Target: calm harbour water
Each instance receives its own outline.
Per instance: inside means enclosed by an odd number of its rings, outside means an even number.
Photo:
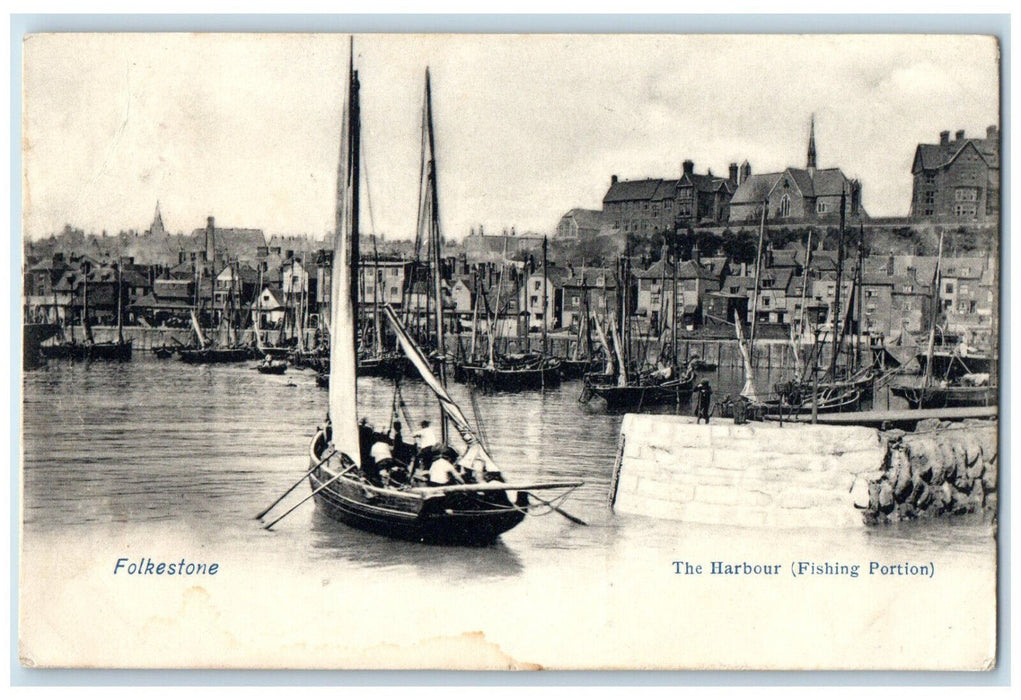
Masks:
[[[919,605],[935,605],[940,596],[976,594],[980,614],[961,612],[961,638],[946,638],[939,649],[918,648],[919,665],[944,656],[953,664],[961,643],[982,648],[989,636],[995,568],[995,533],[987,522],[959,520],[875,528],[774,531],[617,516],[606,503],[622,416],[605,414],[598,400],[581,405],[579,381],[542,393],[477,395],[493,455],[509,480],[579,479],[585,482],[563,506],[590,526],[578,526],[553,513],[527,519],[492,546],[480,549],[425,546],[368,535],[323,517],[309,501],[267,533],[253,517],[305,473],[310,436],[325,414],[327,397],[310,372],[289,370],[285,376],[262,376],[249,365],[192,366],[140,356],[128,364],[53,364],[24,374],[22,602],[24,648],[42,663],[112,665],[248,665],[302,667],[311,662],[299,650],[345,626],[358,638],[398,647],[426,636],[481,630],[511,656],[557,667],[792,667],[837,634],[862,638],[861,657],[842,652],[830,664],[885,664],[888,633],[868,622],[885,590],[903,596],[902,584],[850,579],[832,582],[691,581],[681,586],[671,563],[675,559],[769,561],[935,561],[949,589],[923,585]],[[120,557],[219,562],[224,575],[203,584],[216,610],[180,617],[195,601],[191,582],[135,581],[112,575],[113,564]],[[186,620],[190,634],[207,638],[211,619],[268,656],[230,655],[237,644],[212,640],[203,654],[169,634],[154,637],[146,631],[163,619]],[[767,640],[734,648],[726,628],[712,625],[731,617],[758,621],[762,634],[777,624],[801,625],[800,647],[770,647]],[[361,413],[378,425],[388,422],[394,389],[386,381],[359,379]],[[330,666],[400,666],[405,658],[364,657],[339,647],[314,663]],[[407,381],[401,390],[413,417],[436,417],[436,403],[422,383]],[[112,623],[123,637],[136,640],[122,652],[95,645],[88,631]],[[831,630],[814,622],[850,596],[859,608]],[[297,597],[314,598],[325,590],[329,604],[298,616],[291,611]],[[436,617],[436,600],[446,600],[453,590],[475,602]],[[741,377],[708,374],[718,396],[737,390]],[[517,619],[556,625],[557,634],[539,634]],[[380,619],[366,598],[385,600],[393,614]],[[676,636],[681,619],[702,629],[701,636]],[[471,417],[466,387],[453,385],[452,394]],[[303,483],[275,513],[309,494]],[[353,617],[350,601],[356,601],[365,617]],[[623,648],[607,628],[630,641]],[[912,628],[898,617],[897,629]]]
[[[26,531],[87,532],[90,526],[128,526],[157,531],[161,523],[183,525],[196,533],[260,547],[271,541],[252,518],[305,471],[309,438],[326,413],[327,392],[315,386],[313,373],[290,369],[285,376],[265,376],[252,370],[252,364],[189,366],[175,360],[158,361],[142,354],[130,363],[55,364],[24,374],[24,520]],[[605,547],[609,541],[635,537],[655,523],[643,520],[634,532],[627,519],[615,517],[606,502],[622,416],[606,414],[598,399],[579,404],[580,382],[566,382],[558,389],[540,393],[476,395],[492,451],[508,480],[581,479],[586,483],[563,506],[592,527],[564,527],[558,514],[528,519],[492,550],[506,562],[523,561],[547,549]],[[406,565],[409,557],[431,567],[437,559],[475,561],[480,554],[383,541],[319,517],[310,502],[278,525],[275,537],[292,553],[303,542],[309,559],[342,556],[365,565]],[[988,529],[957,523],[953,527],[940,523],[919,527],[877,528],[855,535],[886,541],[968,548],[972,539],[984,540]],[[389,423],[393,384],[373,378],[359,379],[360,413],[378,426]],[[404,381],[400,389],[414,419],[437,416],[434,400],[421,382]],[[709,372],[717,398],[737,390],[742,377]],[[452,385],[452,394],[471,417],[471,405],[465,386]],[[539,520],[556,520],[555,537],[547,526],[535,526]],[[301,486],[284,505],[308,494]]]

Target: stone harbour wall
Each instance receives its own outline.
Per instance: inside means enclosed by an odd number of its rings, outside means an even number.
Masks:
[[[716,419],[709,425],[696,425],[691,417],[628,414],[621,427],[621,446],[611,485],[610,502],[616,512],[710,524],[791,528],[845,528],[912,518],[995,510],[997,494],[997,456],[996,423],[921,424],[917,432],[889,431],[854,426],[760,423],[735,425],[730,420]]]
[[[888,449],[878,430],[862,427],[764,423],[734,425],[732,421],[715,418],[710,425],[696,425],[690,416],[626,415],[621,428],[622,449],[611,489],[611,503],[617,512],[711,524],[787,527],[838,527],[861,526],[863,514],[854,508],[850,494],[861,474],[879,474]]]
[[[893,431],[887,435],[889,452],[882,468],[868,477],[866,484],[856,484],[854,498],[856,507],[865,510],[866,522],[875,523],[979,512],[995,513],[998,500],[998,452],[997,423],[989,421],[971,421],[949,424],[926,420],[912,433]]]

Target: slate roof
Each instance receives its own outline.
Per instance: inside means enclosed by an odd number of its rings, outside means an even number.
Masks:
[[[985,139],[973,138],[954,142],[945,147],[938,144],[918,144],[913,162],[912,173],[916,174],[921,170],[935,170],[948,166],[969,147],[973,147],[991,168],[999,168],[999,151]]]
[[[752,175],[739,185],[731,201],[731,205],[750,204],[759,204],[764,200],[777,181],[783,173],[768,173],[764,174]]]

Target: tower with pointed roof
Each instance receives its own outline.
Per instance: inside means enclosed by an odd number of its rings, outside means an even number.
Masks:
[[[153,222],[152,223],[150,229],[151,234],[156,235],[165,235],[165,230],[161,214],[160,205],[159,201],[157,201]]]
[[[816,157],[816,148],[814,134],[814,115],[812,113],[810,125],[810,134],[808,144],[807,159],[806,168],[813,174],[817,166]]]

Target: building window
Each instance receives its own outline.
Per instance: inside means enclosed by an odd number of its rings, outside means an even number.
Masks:
[[[936,182],[936,172],[925,172],[925,183],[933,186]]]
[[[572,296],[572,302],[571,302],[573,306],[578,306],[580,303],[580,297],[578,296]]]
[[[957,188],[955,191],[955,202],[977,202],[977,190],[974,188]]]
[[[791,201],[789,195],[784,194],[781,200],[780,205],[780,217],[786,217],[790,216]]]
[[[929,205],[935,205],[935,191],[930,191],[924,192],[924,204]]]
[[[820,200],[817,204],[817,213],[823,214],[827,211],[827,207],[825,202]]]
[[[945,284],[944,294],[953,294],[954,292],[954,287],[953,283],[949,282]]]
[[[973,204],[965,204],[957,203],[954,209],[955,216],[963,218],[974,218],[977,213],[977,207]]]

